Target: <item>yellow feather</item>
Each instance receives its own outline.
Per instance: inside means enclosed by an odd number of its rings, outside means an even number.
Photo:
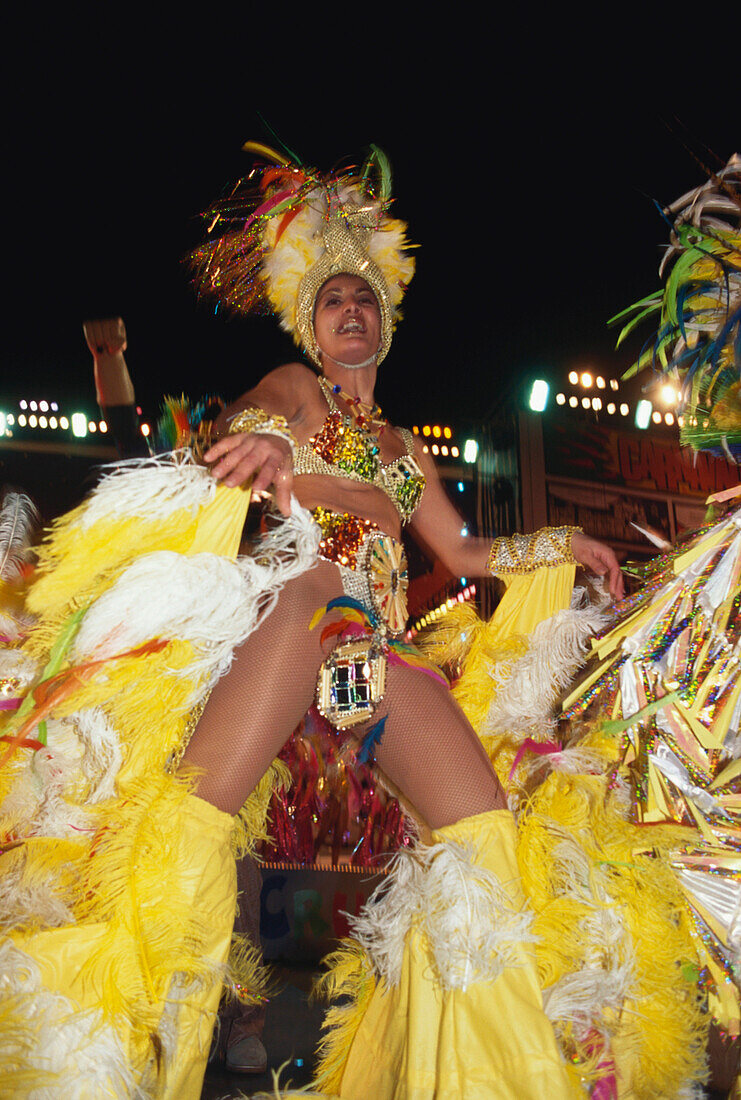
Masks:
[[[367,955],[358,942],[347,938],[338,949],[323,960],[328,971],[315,982],[314,996],[328,1000],[340,1000],[344,1002],[330,1007],[323,1022],[324,1035],[318,1047],[318,1062],[313,1083],[324,1093],[339,1093],[344,1067],[350,1048],[376,987],[376,980]]]

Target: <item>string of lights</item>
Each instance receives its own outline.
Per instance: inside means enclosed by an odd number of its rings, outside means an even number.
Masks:
[[[626,418],[633,414],[635,427],[646,430],[649,424],[684,427],[684,417],[672,409],[679,403],[679,394],[672,384],[662,384],[652,399],[642,398],[634,402],[620,398],[621,383],[616,379],[607,379],[601,375],[594,375],[590,372],[572,370],[567,377],[572,391],[561,390],[555,394],[556,406],[605,414],[609,417]],[[550,384],[543,379],[536,379],[531,386],[528,405],[532,412],[546,412],[550,393]]]
[[[31,399],[22,399],[16,402],[7,402],[0,406],[0,439],[13,439],[19,436],[26,437],[30,431],[35,432],[39,431],[71,436],[76,439],[82,439],[89,435],[106,434],[108,430],[108,425],[105,419],[91,417],[87,412],[65,410],[55,401]],[[142,423],[140,429],[143,436],[147,437],[151,430],[149,423]]]

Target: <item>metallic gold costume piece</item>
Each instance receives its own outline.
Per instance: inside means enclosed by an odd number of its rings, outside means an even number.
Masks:
[[[407,562],[403,546],[399,541],[381,531],[374,522],[347,513],[339,514],[317,506],[311,513],[323,533],[318,550],[320,557],[337,565],[340,570],[344,593],[375,612],[382,624],[382,631],[396,636],[404,630],[408,616],[406,595],[408,584]]]
[[[327,220],[322,236],[323,251],[321,256],[302,278],[296,296],[296,327],[304,349],[317,365],[321,365],[321,350],[317,342],[314,326],[314,306],[317,295],[324,284],[334,275],[346,274],[358,276],[366,281],[376,297],[381,317],[381,339],[377,362],[381,362],[388,352],[393,334],[393,309],[390,302],[387,284],[380,267],[370,258],[368,250],[372,234],[379,229],[379,211],[371,204],[356,205],[355,197],[349,197],[342,205],[335,194],[329,200]]]
[[[269,414],[258,406],[250,406],[237,414],[232,420],[229,427],[229,434],[249,433],[274,435],[289,443],[293,455],[295,455],[297,447],[297,441],[289,426],[286,418],[279,414]]]
[[[297,448],[294,458],[294,475],[317,474],[332,477],[339,477],[375,485],[387,495],[396,508],[403,524],[410,520],[420,502],[425,486],[425,477],[414,455],[414,436],[408,429],[398,428],[408,452],[388,463],[381,463],[377,438],[359,427],[336,406],[330,388],[322,386],[331,410],[321,429],[308,443]]]
[[[337,646],[322,665],[318,676],[316,697],[318,710],[336,729],[344,729],[365,721],[372,716],[378,703],[383,699],[385,689],[386,661],[381,640],[375,635],[369,638],[355,639]]]
[[[387,626],[391,634],[399,634],[404,630],[408,616],[406,595],[408,584],[408,575],[406,555],[402,544],[389,536],[380,534],[371,538],[367,564],[373,606]]]
[[[317,365],[322,360],[314,332],[314,303],[321,286],[334,275],[349,274],[363,278],[374,292],[381,315],[381,339],[376,360],[379,364],[388,352],[394,326],[400,318],[399,307],[415,267],[406,235],[406,223],[391,216],[391,173],[387,158],[375,145],[360,169],[324,174],[307,165],[289,160],[263,145],[247,144],[244,149],[273,164],[257,166],[245,180],[206,210],[207,240],[189,256],[198,292],[216,298],[220,305],[241,315],[270,309],[276,313],[284,330],[289,332]]]
[[[516,534],[509,537],[501,537],[494,540],[488,557],[487,568],[495,576],[510,574],[526,574],[544,566],[555,566],[565,564],[573,564],[576,560],[571,550],[571,539],[574,532],[582,530],[578,527],[563,526],[559,527],[547,527],[528,535]]]

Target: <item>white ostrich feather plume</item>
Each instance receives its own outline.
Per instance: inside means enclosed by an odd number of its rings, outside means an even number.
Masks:
[[[609,969],[598,966],[587,967],[577,972],[565,975],[543,994],[544,1011],[558,1032],[563,1032],[567,1023],[573,1025],[576,1035],[584,1039],[592,1030],[606,1031],[601,1025],[606,1011],[620,1012],[634,980],[634,969],[629,961]]]
[[[74,661],[112,657],[154,638],[174,638],[191,641],[200,657],[183,672],[190,678],[199,671],[220,676],[229,668],[233,648],[241,643],[273,609],[283,585],[315,564],[319,533],[309,514],[294,501],[293,514],[257,544],[253,555],[233,561],[208,552],[187,556],[165,550],[139,557],[86,612],[70,653]]]
[[[84,748],[84,754],[81,761],[84,774],[89,784],[87,800],[92,803],[97,803],[115,795],[115,782],[122,763],[122,751],[117,733],[100,707],[82,709],[65,720],[72,725]]]
[[[40,662],[17,649],[1,649],[0,654],[0,678],[17,679],[21,682],[17,694],[22,695],[35,681],[39,670]],[[4,619],[0,615],[0,630],[4,630]]]
[[[27,561],[31,551],[30,545],[34,529],[38,522],[38,512],[30,498],[23,493],[7,490],[2,495],[0,505],[0,579],[7,582],[14,579],[20,575],[22,564]]]
[[[559,695],[568,685],[583,659],[591,640],[608,621],[604,609],[584,604],[584,589],[576,589],[572,601],[572,606],[539,623],[529,638],[528,652],[514,662],[502,662],[491,667],[490,674],[498,687],[481,733],[484,737],[504,732],[525,731],[545,725],[548,729],[552,724],[552,712]]]
[[[52,873],[43,878],[38,877],[32,882],[24,881],[25,860],[17,857],[11,868],[5,871],[0,879],[0,928],[12,929],[20,927],[34,927],[49,928],[62,927],[74,922],[74,916],[64,900],[59,896],[58,886]],[[2,989],[2,968],[0,964],[0,989]]]
[[[29,1096],[36,1100],[86,1100],[93,1096],[98,1100],[147,1100],[146,1094],[140,1090],[129,1067],[127,1054],[113,1026],[104,1021],[101,1011],[81,1011],[70,999],[42,987],[40,970],[34,959],[7,941],[0,946],[0,991],[5,1004],[4,1020],[13,1009],[13,1024],[0,1034],[0,1062],[4,1068],[3,1086],[9,1090],[5,1095]],[[17,1091],[13,1078],[17,1073]],[[29,1081],[34,1083],[27,1092]]]
[[[557,822],[548,820],[548,828],[561,839],[554,851],[555,861],[551,873],[559,880],[559,892],[590,907],[580,926],[585,946],[585,964],[581,970],[567,974],[544,992],[544,1008],[557,1033],[563,1033],[570,1024],[578,1035],[585,1036],[594,1028],[606,1035],[614,1028],[615,1013],[619,1015],[626,998],[631,996],[635,982],[635,966],[632,940],[608,891],[608,879],[593,863],[582,847]]]
[[[47,745],[39,749],[22,765],[12,790],[0,808],[1,813],[12,817],[15,829],[29,836],[64,837],[79,837],[80,832],[90,828],[89,816],[80,803],[83,790],[89,786],[84,769],[84,747],[68,720],[47,719]]]
[[[187,509],[193,512],[213,498],[217,483],[206,467],[198,465],[187,451],[177,451],[155,458],[132,459],[118,464],[104,476],[88,500],[80,521],[82,528],[86,529],[103,519],[127,515],[142,517],[150,520],[163,519],[182,509]]]
[[[445,989],[465,989],[471,982],[495,979],[505,967],[517,964],[515,948],[524,941],[533,941],[531,912],[513,905],[504,887],[493,873],[475,865],[469,847],[453,842],[441,842],[428,847],[420,845],[412,850],[402,849],[394,858],[389,879],[378,888],[358,916],[350,919],[353,934],[369,955],[377,972],[389,985],[397,985],[400,979],[404,947],[407,937],[414,929],[426,935],[432,951],[439,981]]]

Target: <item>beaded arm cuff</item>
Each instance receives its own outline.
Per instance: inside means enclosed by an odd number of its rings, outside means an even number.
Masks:
[[[230,424],[228,434],[250,433],[274,435],[286,441],[290,446],[294,457],[297,447],[297,441],[291,430],[285,417],[278,414],[270,415],[258,406],[250,406],[235,415]]]
[[[582,528],[567,526],[560,527],[547,527],[528,535],[516,534],[510,537],[501,537],[494,540],[489,555],[487,565],[489,572],[496,576],[508,574],[524,574],[545,566],[555,566],[563,564],[572,564],[576,562],[571,549],[571,536]]]

